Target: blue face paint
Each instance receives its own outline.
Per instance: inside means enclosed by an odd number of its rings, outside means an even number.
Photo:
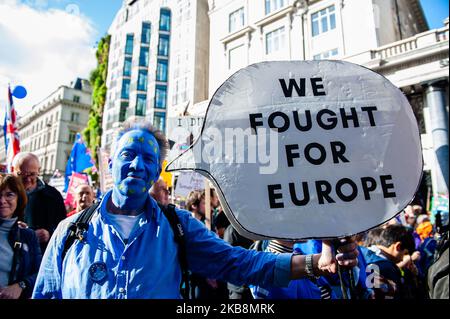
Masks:
[[[144,204],[147,197],[148,191],[154,183],[159,177],[160,172],[159,155],[160,155],[158,143],[152,134],[146,131],[136,129],[125,133],[119,140],[116,146],[117,148],[112,159],[112,175],[114,183],[112,198],[115,205],[124,210],[133,210],[141,208]]]

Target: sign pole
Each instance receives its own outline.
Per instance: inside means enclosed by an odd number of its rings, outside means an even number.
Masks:
[[[211,208],[210,187],[208,179],[204,178],[205,184],[205,221],[206,227],[210,230],[211,230],[212,222],[211,217]]]

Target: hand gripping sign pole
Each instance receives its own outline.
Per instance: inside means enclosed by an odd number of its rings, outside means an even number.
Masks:
[[[167,170],[195,170],[209,179],[216,189],[225,213],[240,234],[253,239],[274,238],[283,240],[332,239],[351,236],[383,224],[405,208],[414,196],[420,181],[423,167],[419,130],[411,107],[401,91],[381,75],[358,65],[341,61],[281,61],[256,63],[240,70],[223,83],[211,99],[204,121],[201,134],[191,147],[168,165]]]

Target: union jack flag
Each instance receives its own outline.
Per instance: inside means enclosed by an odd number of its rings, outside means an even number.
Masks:
[[[9,85],[8,88],[8,101],[6,105],[6,109],[4,125],[5,148],[6,152],[6,156],[7,172],[10,173],[12,172],[12,162],[16,154],[20,152],[20,144],[18,130],[16,124],[16,119],[17,115],[14,106],[13,102],[13,98]]]

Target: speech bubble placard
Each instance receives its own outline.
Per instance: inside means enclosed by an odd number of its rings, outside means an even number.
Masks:
[[[412,200],[420,181],[423,164],[418,126],[411,107],[402,92],[384,77],[364,67],[343,61],[278,61],[253,64],[233,74],[214,94],[207,110],[201,135],[188,150],[169,164],[166,170],[195,170],[209,179],[217,189],[224,211],[236,229],[243,235],[254,239],[267,238],[289,239],[334,238],[356,234],[377,226],[392,218]]]

